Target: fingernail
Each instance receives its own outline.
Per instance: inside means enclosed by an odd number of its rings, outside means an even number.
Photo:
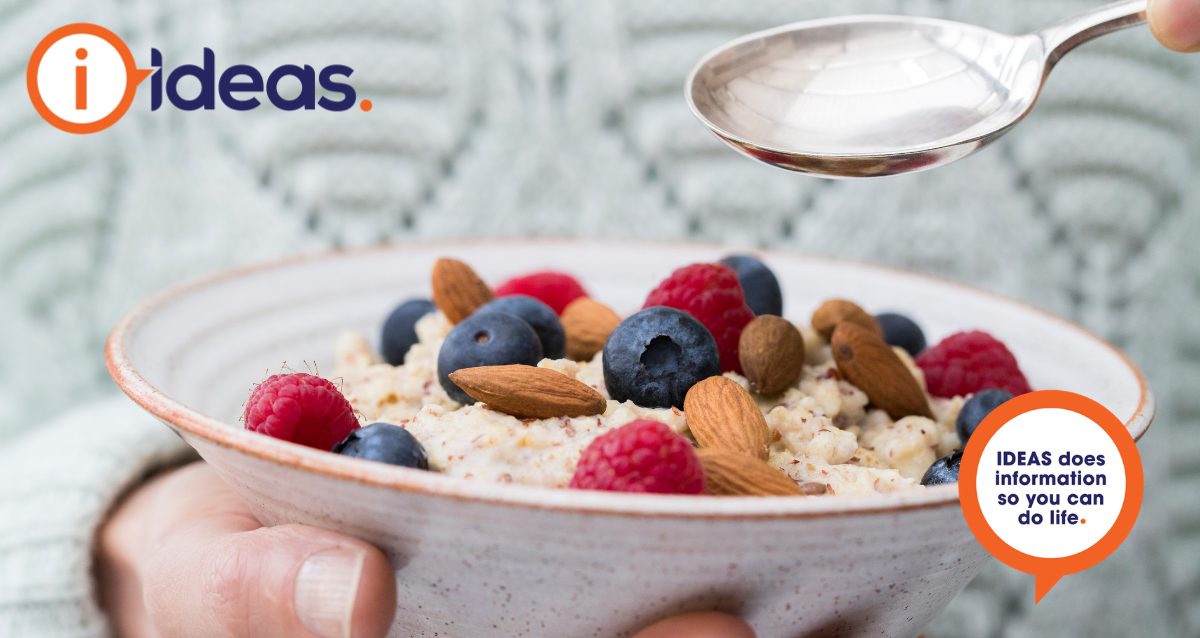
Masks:
[[[333,548],[310,556],[300,568],[295,584],[295,609],[303,625],[311,632],[323,638],[351,638],[351,623],[365,556],[364,552],[343,548]]]

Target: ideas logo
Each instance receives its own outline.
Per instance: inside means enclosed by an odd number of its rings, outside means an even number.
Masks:
[[[343,111],[352,108],[358,98],[353,87],[340,79],[350,77],[354,70],[344,65],[329,65],[318,72],[311,66],[283,65],[273,70],[266,78],[254,67],[242,64],[231,66],[217,77],[212,49],[204,48],[202,66],[184,64],[167,73],[159,50],[151,49],[152,69],[137,69],[130,48],[115,34],[99,25],[79,23],[58,28],[40,42],[31,56],[26,73],[27,89],[33,106],[46,122],[67,133],[88,134],[104,130],[122,118],[131,105],[139,84],[151,75],[151,111],[158,110],[162,105],[164,91],[171,104],[181,110],[214,109],[217,98],[229,109],[243,111],[257,108],[262,102],[252,94],[265,92],[268,100],[280,110],[316,109]],[[297,97],[285,98],[279,93],[279,84],[286,76],[298,80],[301,88]],[[178,85],[187,76],[199,81],[200,91],[194,98],[180,96]],[[340,100],[317,96],[317,84],[328,93],[340,95]],[[373,108],[370,100],[363,99],[359,105],[364,112]]]

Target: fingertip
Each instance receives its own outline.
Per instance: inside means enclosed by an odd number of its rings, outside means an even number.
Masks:
[[[355,601],[351,624],[353,638],[384,638],[391,628],[396,611],[397,595],[395,573],[389,561],[381,551],[373,546],[365,545],[367,552],[364,558],[360,580],[360,585]]]
[[[390,630],[396,611],[397,590],[394,570],[385,555],[377,548],[365,542],[302,526],[287,526],[314,541],[334,541],[334,545],[309,554],[304,560],[295,576],[294,607],[301,624],[312,634],[321,638],[384,638]]]
[[[1147,20],[1153,35],[1166,47],[1177,52],[1200,52],[1200,0],[1150,0],[1147,9]]]
[[[655,623],[637,633],[633,638],[755,638],[755,633],[752,628],[738,617],[720,612],[694,612],[662,620]]]

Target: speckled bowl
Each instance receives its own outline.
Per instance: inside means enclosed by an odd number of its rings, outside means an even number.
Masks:
[[[491,282],[537,269],[554,268],[578,274],[595,296],[621,312],[637,309],[651,287],[679,265],[720,258],[719,247],[616,242],[522,241],[427,245],[330,255],[235,271],[175,287],[135,308],[116,326],[107,344],[107,366],[120,388],[190,443],[244,499],[264,524],[299,522],[355,535],[383,547],[395,565],[400,606],[391,636],[624,636],[652,621],[684,610],[719,609],[741,614],[763,637],[812,635],[913,636],[964,587],[989,558],[965,525],[954,485],[872,496],[733,498],[653,496],[551,489],[475,482],[336,456],[244,431],[236,423],[250,386],[286,361],[301,369],[304,359],[331,371],[334,339],[347,327],[375,334],[392,305],[409,296],[428,295],[430,269],[437,256],[461,257]],[[959,329],[987,329],[1011,347],[1034,387],[1073,390],[1107,405],[1138,438],[1152,422],[1154,399],[1138,370],[1116,349],[1072,324],[1018,303],[940,280],[873,267],[768,251],[764,257],[784,285],[785,315],[803,322],[820,302],[833,296],[854,299],[870,311],[898,310],[917,319],[933,341]]]

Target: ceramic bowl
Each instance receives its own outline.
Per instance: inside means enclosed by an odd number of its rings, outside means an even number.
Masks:
[[[251,385],[285,362],[303,370],[302,360],[331,371],[334,340],[346,328],[376,334],[389,309],[408,296],[428,296],[431,266],[440,255],[462,258],[491,282],[546,267],[577,274],[595,297],[622,312],[636,310],[652,286],[682,264],[717,259],[727,252],[717,247],[619,242],[525,241],[427,245],[337,254],[239,270],[178,286],[138,306],[117,325],[107,344],[108,369],[123,391],[181,435],[240,494],[264,524],[303,523],[360,537],[383,548],[396,568],[400,604],[391,636],[625,636],[654,620],[685,610],[716,609],[737,613],[765,637],[811,635],[913,636],[948,604],[989,559],[964,522],[954,485],[868,496],[727,498],[637,495],[492,484],[346,458],[244,431],[237,421]],[[983,328],[1009,344],[1035,388],[1077,391],[1106,405],[1139,437],[1151,423],[1155,401],[1136,367],[1107,343],[1063,320],[1021,304],[965,287],[909,273],[778,252],[762,254],[783,285],[786,316],[804,322],[819,303],[834,296],[855,300],[870,311],[899,310],[919,321],[933,342],[960,329]]]

